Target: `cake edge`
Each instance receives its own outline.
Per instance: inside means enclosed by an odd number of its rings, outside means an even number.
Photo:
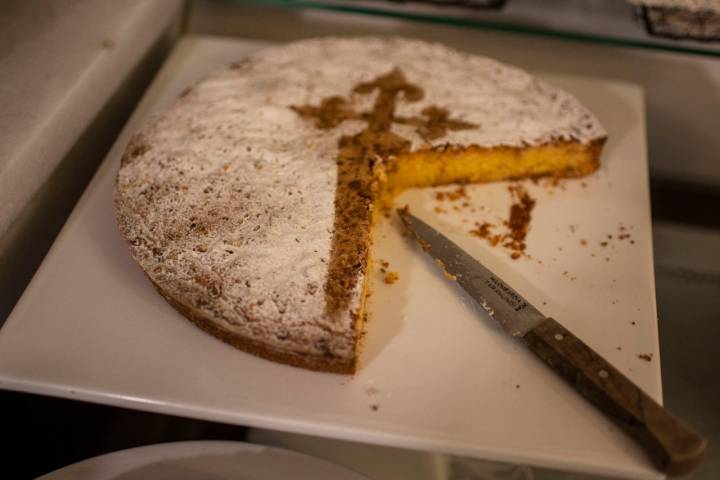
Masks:
[[[217,323],[183,304],[164,291],[153,280],[147,277],[161,296],[177,311],[198,328],[237,349],[256,356],[282,364],[320,372],[344,374],[354,374],[356,370],[356,363],[357,355],[348,361],[332,361],[327,357],[311,356],[301,353],[295,354],[270,348],[266,345],[235,334],[221,327]]]

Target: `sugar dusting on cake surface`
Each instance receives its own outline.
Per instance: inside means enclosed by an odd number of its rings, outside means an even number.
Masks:
[[[487,147],[537,145],[556,140],[578,141],[584,144],[607,135],[594,116],[571,95],[544,82],[523,71],[488,58],[466,54],[441,45],[406,39],[330,39],[308,40],[265,51],[257,57],[257,70],[265,68],[268,81],[280,81],[275,72],[283,71],[282,80],[286,88],[276,94],[275,99],[279,104],[319,104],[323,99],[333,95],[348,95],[354,85],[370,81],[397,68],[402,71],[409,82],[420,85],[427,95],[419,102],[399,102],[396,113],[401,116],[418,116],[428,105],[438,105],[450,111],[456,118],[478,125],[477,129],[448,132],[447,136],[436,140],[435,144],[449,143]],[[394,125],[393,129],[412,142],[415,149],[428,143],[408,125]],[[369,109],[373,100],[372,96],[354,95],[355,104],[358,109]]]
[[[455,120],[475,127],[470,129],[448,130],[439,138],[429,139],[411,125],[394,122],[390,130],[410,142],[411,150],[446,144],[523,147],[558,141],[593,142],[606,134],[594,116],[568,94],[521,71],[486,58],[467,55],[439,45],[404,39],[326,39],[303,41],[263,51],[211,76],[191,89],[167,111],[153,117],[129,144],[118,175],[115,198],[118,223],[136,260],[162,291],[230,332],[277,350],[340,359],[353,358],[357,332],[351,328],[361,300],[363,275],[354,280],[346,312],[327,316],[324,291],[329,271],[337,177],[338,139],[359,133],[367,124],[362,118],[350,118],[327,130],[320,130],[291,108],[296,105],[317,105],[333,95],[349,98],[355,111],[371,111],[375,94],[353,94],[353,88],[397,69],[424,90],[424,98],[414,102],[398,100],[394,114],[404,117],[421,117],[428,106],[445,108]]]

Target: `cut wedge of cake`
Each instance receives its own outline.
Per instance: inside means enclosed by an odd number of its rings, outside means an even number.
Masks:
[[[414,40],[365,38],[352,39],[328,38],[308,40],[267,49],[207,78],[183,94],[170,109],[153,117],[128,145],[117,178],[114,199],[118,224],[132,255],[164,298],[199,327],[243,350],[277,361],[317,370],[346,373],[354,372],[362,329],[373,214],[403,188],[544,176],[581,176],[595,171],[606,134],[600,123],[574,97],[522,71],[490,59],[461,53],[443,46]]]

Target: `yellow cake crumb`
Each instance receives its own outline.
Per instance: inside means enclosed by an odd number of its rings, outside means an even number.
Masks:
[[[399,275],[397,272],[391,271],[392,272],[387,272],[384,279],[385,283],[389,284],[393,284],[397,282],[399,279]]]
[[[446,278],[452,281],[456,281],[457,277],[454,275],[448,272],[444,264],[440,259],[436,258],[435,260],[438,265],[441,269],[443,273]]]

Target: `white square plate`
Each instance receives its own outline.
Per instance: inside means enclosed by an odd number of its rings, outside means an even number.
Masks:
[[[394,221],[382,221],[376,232],[374,258],[387,259],[400,275],[399,283],[387,286],[376,278],[370,309],[371,315],[359,373],[353,377],[311,372],[269,362],[235,350],[190,325],[158,295],[131,258],[115,225],[111,193],[120,157],[129,136],[150,112],[165,108],[182,90],[214,70],[266,45],[251,41],[190,37],[180,42],[83,196],[33,280],[0,333],[0,387],[230,423],[592,473],[641,478],[659,478],[642,451],[618,429],[488,319],[453,282],[448,282],[416,247],[401,236]],[[467,188],[475,213],[436,214],[432,189],[406,192],[400,199],[467,249],[549,315],[562,322],[657,399],[661,398],[660,373],[652,255],[643,98],[639,87],[601,80],[542,76],[573,93],[598,116],[610,132],[600,170],[588,178],[565,181],[556,188],[525,182],[537,202],[527,243],[530,257],[512,261],[507,252],[470,235],[463,218],[495,220],[505,217],[510,203],[505,182]],[[622,223],[634,240],[616,240]],[[650,362],[637,358],[640,353],[653,354]]]

